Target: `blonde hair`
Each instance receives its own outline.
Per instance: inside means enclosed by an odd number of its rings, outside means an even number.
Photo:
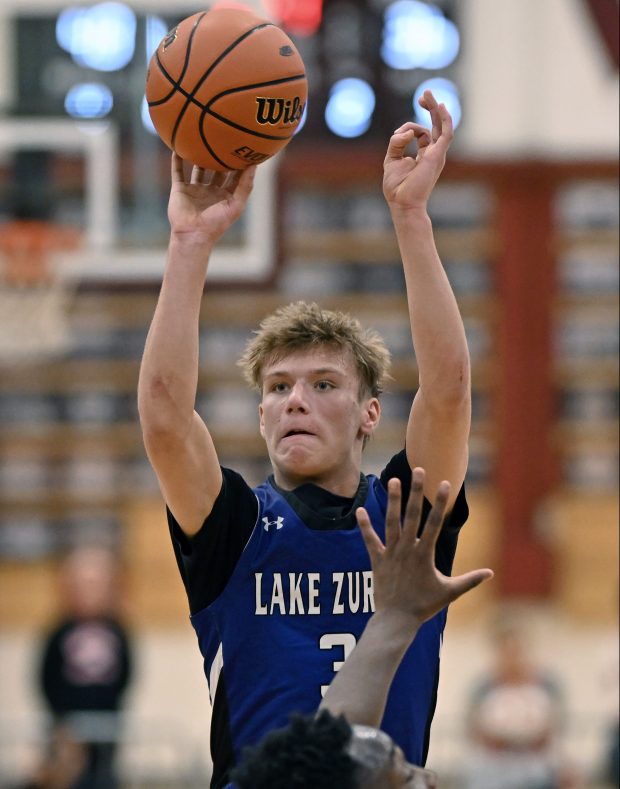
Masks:
[[[325,346],[349,352],[353,358],[360,380],[360,395],[367,393],[376,398],[384,391],[391,359],[390,354],[381,336],[374,330],[364,329],[358,321],[345,313],[322,309],[316,304],[299,301],[278,309],[262,321],[254,336],[248,343],[244,353],[238,363],[249,385],[261,392],[263,369],[267,363],[286,356],[300,349]]]

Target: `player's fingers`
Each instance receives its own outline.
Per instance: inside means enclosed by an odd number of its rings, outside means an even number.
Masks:
[[[451,141],[454,135],[453,120],[451,115],[444,103],[441,103],[438,108],[438,112],[441,118],[442,126],[442,136]]]
[[[434,549],[436,543],[444,521],[447,509],[447,505],[451,488],[449,482],[443,480],[438,488],[432,508],[425,522],[422,538],[429,549]]]
[[[485,581],[491,579],[494,575],[493,571],[488,568],[471,571],[450,579],[449,598],[449,602],[453,602],[464,594],[478,586]]]
[[[431,141],[431,131],[423,125],[411,122],[408,122],[394,132],[390,140],[384,163],[385,165],[391,161],[400,160],[406,156],[406,150],[411,143],[415,140],[419,149],[426,147]]]
[[[256,172],[256,164],[243,170],[234,172],[226,184],[226,189],[243,203],[245,203],[252,191]]]
[[[433,108],[438,106],[438,103],[433,93],[430,89],[426,89],[423,93],[419,100],[419,104],[425,109],[429,110],[429,111]]]
[[[425,477],[425,470],[419,467],[415,467],[412,472],[410,491],[405,513],[403,530],[414,540],[417,536],[420,523],[423,505],[423,488]]]
[[[402,159],[405,155],[405,150],[414,138],[414,133],[413,129],[405,129],[405,130],[394,133],[390,140],[386,154],[385,163]]]
[[[205,169],[196,165],[192,169],[190,180],[190,183],[195,184],[204,184],[209,182],[210,176]]]
[[[386,548],[396,544],[400,536],[401,528],[401,484],[399,478],[393,478],[388,481],[388,499],[385,524],[385,538]]]
[[[360,507],[356,509],[356,519],[373,566],[377,557],[380,556],[384,549],[382,542],[372,526],[368,513],[364,508]]]
[[[405,155],[405,151],[414,138],[419,138],[426,134],[430,135],[430,132],[423,126],[412,122],[408,122],[395,131],[390,139],[385,159],[385,163],[395,160],[402,159]]]
[[[426,90],[418,102],[422,108],[427,110],[431,116],[432,132],[432,136],[433,142],[437,140],[441,134],[442,130],[442,119],[438,110],[439,104],[430,90]]]
[[[419,98],[418,102],[421,107],[427,110],[431,114],[438,108],[438,103],[431,90],[425,90],[421,97]]]
[[[225,185],[230,175],[230,171],[214,171],[209,181],[209,186],[221,187]]]
[[[183,162],[182,158],[175,152],[173,152],[171,158],[171,178],[172,182],[179,182],[183,183],[185,179],[184,173]]]
[[[421,151],[425,148],[431,143],[432,139],[432,135],[430,131],[425,127],[421,127],[421,130],[415,134],[418,150]]]
[[[228,173],[225,181],[222,188],[223,188],[232,195],[238,187],[242,173],[244,171],[236,170]]]
[[[436,141],[436,147],[445,154],[454,136],[454,133],[452,117],[444,104],[440,104],[437,109],[440,119],[440,123],[441,133]]]
[[[407,121],[399,127],[398,128],[394,130],[393,135],[399,134],[410,130],[414,128],[415,124],[411,121]]]

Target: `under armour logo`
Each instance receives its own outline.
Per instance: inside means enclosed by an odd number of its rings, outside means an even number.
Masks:
[[[276,520],[270,521],[268,517],[264,516],[262,519],[264,526],[264,531],[269,531],[269,526],[275,526],[276,530],[280,530],[283,526],[284,517],[278,516]]]

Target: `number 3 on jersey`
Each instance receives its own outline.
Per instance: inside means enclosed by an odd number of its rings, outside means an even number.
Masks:
[[[322,650],[331,650],[337,647],[342,648],[342,660],[335,660],[332,664],[332,668],[335,674],[342,666],[357,644],[355,636],[350,633],[328,633],[321,636],[318,647]],[[324,697],[329,685],[321,685],[321,697]]]

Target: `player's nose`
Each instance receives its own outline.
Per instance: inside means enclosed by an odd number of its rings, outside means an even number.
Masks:
[[[290,388],[287,400],[287,411],[291,412],[297,410],[307,411],[308,409],[307,395],[305,386],[303,382],[298,381]]]

